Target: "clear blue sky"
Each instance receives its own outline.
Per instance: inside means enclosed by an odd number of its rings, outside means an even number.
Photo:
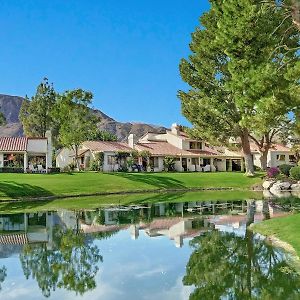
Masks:
[[[207,0],[51,0],[1,0],[0,5],[0,93],[24,96],[33,94],[38,83],[46,76],[55,86],[58,91],[80,87],[94,92],[94,107],[98,108],[119,121],[140,121],[168,126],[173,122],[186,123],[180,112],[180,103],[176,95],[178,90],[187,88],[179,76],[178,65],[181,58],[189,54],[190,35],[198,24],[199,16],[210,7]]]

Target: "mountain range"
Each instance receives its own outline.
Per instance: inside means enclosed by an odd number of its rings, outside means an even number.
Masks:
[[[125,141],[130,133],[135,134],[137,138],[142,137],[145,133],[150,132],[160,133],[165,132],[166,128],[165,127],[142,123],[137,123],[127,122],[125,123],[119,122],[108,116],[101,111],[97,109],[93,109],[93,113],[100,117],[101,121],[98,123],[98,127],[100,130],[104,130],[116,135],[119,141]],[[21,97],[8,95],[0,94],[0,110],[4,115],[6,119],[7,123],[5,126],[0,126],[0,136],[7,136],[11,137],[16,136],[21,136],[24,134],[22,125],[19,119],[19,113],[22,103],[25,99]]]

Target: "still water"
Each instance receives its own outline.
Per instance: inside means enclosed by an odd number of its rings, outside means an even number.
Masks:
[[[293,267],[289,255],[265,242],[264,238],[246,229],[251,223],[287,214],[289,209],[287,202],[282,205],[268,201],[252,201],[162,203],[128,206],[112,206],[89,210],[64,210],[11,214],[0,214],[0,299],[86,299],[90,300],[99,299],[167,299],[300,299],[300,276]]]

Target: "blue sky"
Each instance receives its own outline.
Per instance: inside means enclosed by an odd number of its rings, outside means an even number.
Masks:
[[[180,78],[178,67],[180,59],[189,55],[190,35],[198,24],[199,16],[210,7],[207,0],[79,0],[68,1],[64,0],[1,0],[0,5],[0,93],[24,96],[33,94],[37,85],[45,75],[54,84],[57,90],[61,91],[78,87],[92,91],[94,95],[94,106],[119,121],[139,121],[168,126],[174,122],[186,124],[185,119],[181,116],[180,103],[176,95],[178,90],[187,88]]]

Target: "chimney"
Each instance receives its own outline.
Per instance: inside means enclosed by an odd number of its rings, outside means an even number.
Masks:
[[[47,154],[46,158],[47,162],[46,160],[47,170],[50,167],[52,167],[52,153],[53,155],[52,150],[53,152],[52,143],[52,135],[51,130],[47,130],[45,134],[45,136],[47,139]]]
[[[134,134],[130,134],[128,137],[128,144],[130,148],[134,149],[134,146],[136,142],[135,139],[135,135]]]
[[[173,123],[171,127],[171,132],[176,135],[179,136],[180,134],[179,126],[175,123]]]

